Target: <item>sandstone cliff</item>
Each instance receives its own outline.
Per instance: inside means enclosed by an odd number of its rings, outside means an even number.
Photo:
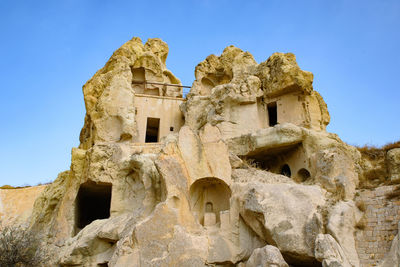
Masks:
[[[367,236],[374,226],[368,217],[374,210],[363,199],[364,195],[373,193],[360,190],[360,180],[366,168],[365,160],[357,149],[342,142],[338,136],[325,130],[330,119],[326,103],[313,87],[313,74],[300,69],[293,54],[275,53],[263,63],[257,64],[251,54],[232,46],[227,47],[220,56],[210,55],[195,68],[195,80],[186,99],[182,99],[181,83],[165,66],[168,50],[167,44],[158,39],[149,39],[144,46],[139,38],[133,38],[116,51],[107,63],[83,87],[86,110],[85,123],[80,136],[80,147],[72,149],[71,168],[46,187],[36,201],[29,221],[31,229],[39,232],[53,253],[51,265],[68,266],[223,266],[367,266],[384,258],[384,254],[372,258],[361,243],[362,237]],[[396,237],[385,265],[398,262],[398,241]],[[394,151],[389,153],[392,177],[396,177],[399,164],[398,154]],[[400,203],[381,194],[376,196],[383,202],[398,207]],[[153,117],[157,110],[171,104],[170,108],[159,117]],[[161,127],[166,120],[169,124],[169,134]],[[388,224],[397,226],[397,214]],[[147,119],[147,124],[138,123]],[[148,113],[140,112],[144,107]]]
[[[20,188],[15,188],[11,187],[7,189],[0,189],[0,222],[7,224],[11,224],[16,223],[22,224],[26,222],[32,213],[33,205],[36,199],[43,191],[46,187],[46,185],[40,185],[40,186]]]

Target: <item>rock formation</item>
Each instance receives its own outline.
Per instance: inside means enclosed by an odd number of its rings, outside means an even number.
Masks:
[[[9,186],[1,187],[0,190],[0,222],[3,222],[5,224],[23,224],[27,221],[30,216],[32,212],[33,206],[35,200],[42,192],[46,187],[44,184],[39,186],[31,187],[27,187],[15,189]]]
[[[78,148],[72,148],[71,169],[62,173],[43,192],[36,200],[29,221],[31,229],[39,232],[53,253],[51,265],[70,266],[279,266],[367,266],[357,236],[369,235],[360,227],[367,219],[369,212],[356,201],[360,196],[360,177],[370,167],[357,149],[342,142],[337,135],[325,131],[330,119],[325,101],[313,88],[313,74],[300,69],[293,54],[274,53],[267,61],[257,64],[251,54],[232,46],[227,47],[220,56],[210,55],[195,68],[195,80],[187,97],[182,99],[182,84],[165,66],[169,47],[159,39],[150,39],[143,45],[139,38],[133,38],[116,51],[105,65],[83,86],[86,114]],[[387,153],[389,172],[393,180],[399,180],[399,151],[395,149]],[[391,253],[398,255],[398,237]]]

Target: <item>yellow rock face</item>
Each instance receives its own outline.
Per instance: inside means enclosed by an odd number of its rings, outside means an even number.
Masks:
[[[111,57],[104,67],[98,71],[83,87],[83,91],[86,109],[85,124],[81,132],[80,139],[80,148],[86,149],[90,148],[93,144],[100,142],[109,142],[128,141],[133,142],[137,136],[137,126],[135,106],[135,93],[144,93],[141,82],[148,81],[160,83],[175,84],[180,85],[181,83],[166,67],[165,63],[168,53],[168,45],[159,39],[149,39],[144,45],[139,38],[133,38],[113,53]],[[163,91],[162,96],[173,97],[182,97],[182,91],[180,87],[169,86],[165,89],[160,85],[153,85],[146,87],[150,92]]]
[[[10,189],[0,189],[0,221],[3,225],[7,225],[17,223],[21,223],[26,222],[30,215],[31,215],[34,202],[39,195],[43,192],[47,185],[42,185],[40,186],[28,187],[24,188]]]
[[[196,131],[207,122],[219,128],[224,139],[238,136],[273,126],[277,124],[288,123],[318,131],[324,131],[330,119],[326,104],[322,98],[313,88],[313,74],[300,69],[293,54],[275,53],[267,60],[258,65],[252,55],[233,46],[228,46],[220,56],[210,55],[202,62],[197,65],[195,72],[196,81],[194,81],[186,102],[181,106],[185,116],[186,124]]]

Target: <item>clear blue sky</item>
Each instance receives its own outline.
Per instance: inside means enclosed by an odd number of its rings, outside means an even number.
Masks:
[[[220,54],[224,47],[232,44],[252,53],[258,62],[264,61],[274,52],[292,52],[296,54],[300,68],[314,73],[314,88],[321,93],[328,105],[331,117],[329,131],[336,133],[345,141],[351,144],[367,144],[380,145],[400,139],[400,90],[399,86],[400,68],[400,0],[354,1],[298,1],[294,0],[258,1],[222,1],[214,0],[186,1],[118,1],[96,0],[34,1],[2,0],[0,4],[1,15],[0,19],[1,31],[0,53],[1,93],[0,104],[1,122],[0,184],[21,185],[52,181],[60,171],[69,169],[71,148],[78,146],[80,129],[83,125],[85,111],[81,87],[96,71],[102,67],[114,51],[133,36],[139,36],[144,41],[152,37],[158,37],[167,42],[170,48],[167,66],[186,85],[191,85],[194,78],[194,67],[209,54]]]

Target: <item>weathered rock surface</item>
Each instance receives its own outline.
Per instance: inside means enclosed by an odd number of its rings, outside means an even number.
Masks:
[[[238,48],[231,46],[226,48],[220,56],[211,55],[197,66],[195,72],[196,79],[193,84],[191,91],[187,97],[187,101],[182,106],[182,110],[185,116],[186,125],[195,130],[199,129],[208,122],[218,127],[224,139],[252,133],[254,131],[265,128],[272,123],[272,119],[265,116],[268,105],[279,105],[277,120],[279,123],[288,122],[305,127],[323,131],[330,120],[326,105],[317,92],[313,91],[312,83],[313,77],[312,73],[303,71],[298,67],[293,54],[274,53],[265,63],[257,64],[251,54],[244,52]]]
[[[241,216],[257,235],[268,243],[277,247],[289,262],[298,262],[311,263],[314,258],[314,242],[317,234],[323,232],[323,224],[320,210],[324,207],[325,203],[324,192],[319,187],[298,185],[289,183],[271,184],[265,184],[258,182],[249,182],[235,185],[234,191],[234,196],[238,195],[241,203]]]
[[[267,245],[266,247],[260,248],[255,249],[249,259],[246,263],[246,267],[288,267],[288,265],[284,260],[278,248],[275,247],[270,245]]]
[[[34,202],[39,195],[40,195],[47,185],[40,185],[40,186],[20,188],[14,189],[0,189],[0,224],[8,225],[15,224],[20,224],[26,222],[30,216],[32,212]]]
[[[86,109],[85,124],[80,135],[80,148],[86,149],[90,148],[93,144],[100,142],[115,142],[130,141],[132,142],[137,133],[135,114],[136,113],[134,104],[135,98],[135,81],[144,81],[144,77],[155,82],[180,84],[180,81],[167,69],[165,64],[168,53],[168,45],[159,39],[149,39],[144,45],[140,39],[136,37],[131,40],[115,51],[105,66],[96,73],[83,87],[83,91]],[[163,93],[167,96],[179,96],[180,92],[171,90]],[[156,86],[156,90],[161,90],[163,89]]]
[[[281,124],[274,127],[263,129],[258,130],[253,133],[229,139],[226,141],[228,145],[231,152],[237,155],[244,156],[249,156],[266,153],[299,144],[303,141],[304,138],[302,129],[301,128],[289,123],[284,123],[286,124]]]
[[[385,267],[400,266],[400,242],[399,233],[393,240],[392,245],[389,252],[383,260],[379,266],[381,267]]]
[[[334,237],[343,249],[347,259],[352,266],[359,266],[359,260],[355,245],[354,233],[355,231],[355,226],[357,222],[361,217],[361,216],[357,214],[357,209],[352,201],[346,202],[341,201],[337,203],[330,209],[328,217],[327,231],[330,235]]]
[[[29,223],[32,230],[37,231],[53,253],[50,265],[73,266],[248,266],[360,266],[354,234],[362,215],[362,209],[354,203],[360,176],[365,165],[358,150],[344,143],[336,135],[324,131],[330,119],[325,102],[313,88],[313,74],[300,69],[293,54],[274,53],[268,60],[258,65],[251,54],[232,46],[227,47],[220,56],[210,55],[195,68],[195,80],[186,100],[181,99],[180,81],[166,68],[168,46],[159,39],[149,39],[144,45],[139,38],[134,38],[115,51],[107,63],[83,87],[86,110],[85,123],[81,132],[79,148],[72,148],[70,170],[61,173],[53,183],[47,186],[36,200],[29,220],[29,204],[20,204],[9,197],[6,201],[1,189],[0,215],[9,218],[14,216],[10,207],[16,206],[16,214],[24,214],[21,220]],[[393,181],[398,173],[398,150],[392,148],[387,155]],[[177,114],[168,109],[168,119],[164,118],[158,103],[167,104],[180,98],[182,115],[177,107],[180,102],[173,102]],[[398,259],[398,242],[396,238],[389,258],[384,263],[387,267]],[[141,98],[141,107],[158,112],[160,119],[136,109],[137,98]],[[164,125],[162,130],[168,134],[158,138],[164,122],[180,121],[185,124]],[[137,143],[139,131],[146,143]]]
[[[322,262],[322,267],[348,267],[352,266],[348,261],[344,252],[342,248],[331,235],[327,234],[319,234],[315,242],[315,258]]]
[[[400,148],[395,148],[388,151],[386,157],[388,168],[388,173],[391,180],[394,181],[400,180]]]

